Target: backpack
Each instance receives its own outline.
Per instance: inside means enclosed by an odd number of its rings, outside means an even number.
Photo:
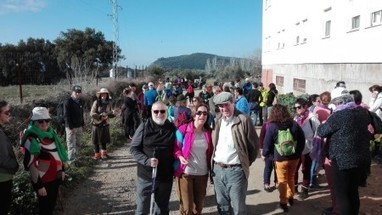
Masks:
[[[185,108],[183,112],[179,112],[179,107],[178,107],[175,109],[177,113],[176,119],[175,117],[174,123],[176,127],[177,128],[178,128],[182,125],[186,123],[188,119],[187,114],[187,108]]]
[[[285,130],[279,130],[278,133],[277,138],[277,142],[275,145],[275,147],[278,153],[282,156],[289,156],[294,154],[296,150],[296,146],[297,144],[292,135],[289,128]]]
[[[59,124],[65,124],[64,111],[64,100],[63,100],[61,101],[60,101],[56,109],[56,113],[57,121]]]

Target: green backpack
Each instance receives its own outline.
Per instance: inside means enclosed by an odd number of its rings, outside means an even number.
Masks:
[[[292,135],[289,128],[285,130],[280,130],[278,131],[277,142],[275,145],[275,147],[278,153],[282,156],[289,156],[295,154],[296,146],[297,144]]]

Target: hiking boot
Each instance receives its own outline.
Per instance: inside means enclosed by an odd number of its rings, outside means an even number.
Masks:
[[[280,203],[280,208],[284,211],[282,212],[287,213],[289,211],[288,208],[287,204]]]
[[[302,187],[297,199],[300,201],[304,201],[307,197],[308,199],[308,188]]]
[[[101,150],[101,159],[106,159],[110,158],[110,155],[109,157],[106,150]]]
[[[294,199],[293,198],[289,198],[288,200],[289,206],[293,206],[294,204]]]
[[[101,154],[99,153],[95,153],[93,157],[93,160],[97,160],[101,159]]]
[[[264,190],[267,192],[272,192],[272,189],[269,184],[264,184]]]

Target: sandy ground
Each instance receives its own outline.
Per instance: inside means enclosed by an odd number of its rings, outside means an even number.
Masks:
[[[116,150],[111,153],[112,159],[105,161],[100,161],[95,167],[94,172],[88,179],[84,181],[71,192],[62,198],[63,209],[58,210],[56,214],[134,214],[135,204],[135,194],[136,164],[131,158],[128,149],[128,143],[126,145]],[[271,193],[265,192],[262,187],[262,175],[264,164],[261,159],[257,159],[251,167],[251,172],[247,194],[247,207],[249,214],[253,215],[264,214],[276,214],[280,213],[278,206],[279,199],[277,189]],[[369,177],[367,188],[360,188],[361,204],[361,214],[382,214],[382,193],[381,182],[382,172],[381,165],[372,165],[372,177]],[[323,189],[316,191],[310,193],[310,197],[302,202],[296,201],[295,205],[290,208],[289,214],[322,214],[322,209],[330,206],[329,192],[325,183],[325,178],[323,175],[320,179]],[[213,215],[218,214],[216,207],[213,190],[213,185],[209,185],[204,207],[203,214]],[[177,209],[179,204],[173,187],[173,192],[170,203],[171,214],[178,214]]]

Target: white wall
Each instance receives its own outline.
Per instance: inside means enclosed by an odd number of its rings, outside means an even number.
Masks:
[[[371,13],[375,11],[382,10],[382,0],[263,0],[263,36],[262,61],[263,65],[284,64],[327,63],[378,63],[382,62],[382,25],[371,27]],[[351,18],[360,14],[360,28],[355,31],[351,31]],[[331,19],[331,30],[330,37],[324,38],[325,22]],[[297,34],[300,38],[300,43],[296,45],[296,40]],[[306,43],[301,43],[303,38],[307,38]]]

